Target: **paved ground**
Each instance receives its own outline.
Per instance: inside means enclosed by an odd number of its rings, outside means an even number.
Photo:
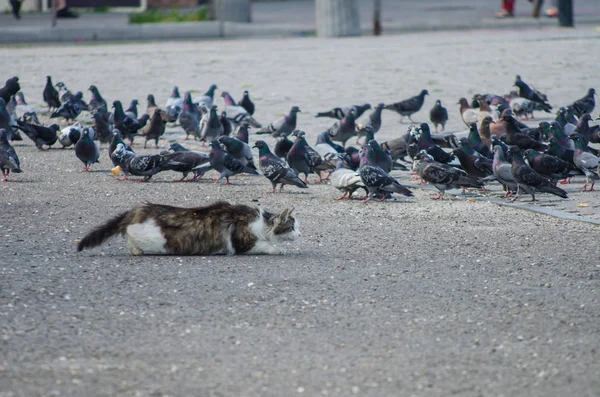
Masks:
[[[0,16],[0,44],[14,44],[36,42],[65,42],[153,40],[206,39],[218,37],[239,38],[262,36],[298,36],[315,34],[315,3],[311,0],[295,0],[281,2],[257,2],[252,5],[252,24],[227,23],[223,25],[213,22],[177,24],[151,24],[147,26],[129,25],[127,15],[120,13],[88,13],[75,20],[59,20],[58,25],[51,29],[49,14],[26,14],[18,21],[8,14]],[[442,0],[382,0],[382,21],[384,34],[447,30],[492,29],[521,29],[558,25],[557,20],[544,17],[531,19],[531,5],[523,1],[517,3],[515,18],[503,20],[494,19],[494,15],[500,6],[500,1],[462,0],[458,1]],[[595,0],[578,0],[574,6],[575,25],[600,25],[600,8]],[[360,0],[361,27],[366,35],[372,31],[372,0]]]
[[[309,189],[273,196],[264,177],[238,177],[230,187],[208,182],[171,183],[176,174],[159,174],[149,183],[121,182],[112,177],[106,149],[93,173],[83,174],[72,150],[37,151],[27,142],[17,147],[25,172],[0,185],[0,248],[0,396],[288,396],[292,395],[439,396],[597,396],[600,389],[598,227],[459,197],[441,202],[430,200],[428,191],[415,190],[415,197],[380,203],[338,202],[330,185],[311,185]],[[257,105],[257,118],[266,124],[296,104],[302,108],[300,124],[312,141],[330,122],[311,116],[317,111],[346,103],[392,101],[408,97],[427,87],[432,94],[414,119],[425,120],[434,100],[440,97],[451,113],[448,131],[462,130],[455,99],[478,91],[506,93],[518,73],[547,93],[553,104],[564,105],[583,95],[590,86],[597,85],[597,63],[589,50],[598,46],[598,33],[584,28],[567,32],[551,29],[542,31],[433,34],[339,40],[292,39],[158,44],[0,49],[0,58],[12,60],[4,75],[20,74],[24,92],[32,104],[39,105],[46,74],[78,91],[95,82],[108,100],[142,98],[152,91],[162,104],[175,83],[185,90],[202,91],[213,82],[237,96],[248,88]],[[120,239],[78,255],[74,244],[93,226],[143,200],[182,205],[199,205],[219,198],[274,209],[295,206],[304,238],[289,247],[290,255],[282,257],[131,257]],[[570,200],[541,196],[542,202],[577,208],[578,203],[600,204],[598,194],[577,194],[581,179],[569,186]],[[394,114],[384,112],[384,127],[377,137],[384,141],[406,130]],[[267,49],[277,56],[260,57]]]

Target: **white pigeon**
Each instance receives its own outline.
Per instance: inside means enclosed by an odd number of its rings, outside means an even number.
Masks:
[[[336,199],[339,200],[351,198],[352,194],[358,189],[363,188],[366,192],[366,188],[358,172],[345,168],[342,160],[338,161],[336,170],[332,172],[329,178],[333,187],[343,192],[343,196]]]

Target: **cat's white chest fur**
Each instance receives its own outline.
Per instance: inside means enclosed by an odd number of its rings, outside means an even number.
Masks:
[[[168,253],[165,247],[166,240],[162,233],[160,228],[153,219],[148,219],[142,223],[138,223],[127,226],[126,231],[127,246],[131,253],[135,255],[155,255],[166,254]]]

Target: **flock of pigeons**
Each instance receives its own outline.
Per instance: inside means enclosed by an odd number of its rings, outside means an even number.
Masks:
[[[139,101],[133,100],[126,110],[119,100],[113,100],[111,110],[95,85],[90,86],[90,102],[84,101],[82,92],[71,93],[62,81],[54,85],[49,75],[42,95],[51,118],[64,119],[68,125],[62,129],[58,124],[42,125],[35,111],[26,101],[17,77],[10,78],[0,90],[0,168],[6,181],[10,172],[21,172],[19,158],[9,141],[22,140],[21,132],[33,141],[38,149],[47,150],[58,141],[64,147],[74,146],[74,153],[87,170],[100,159],[100,145],[107,144],[114,174],[141,176],[145,182],[160,171],[181,171],[184,180],[191,173],[196,180],[210,170],[218,172],[217,181],[241,173],[263,175],[270,180],[274,192],[285,185],[308,188],[308,174],[316,173],[320,181],[327,180],[344,194],[339,199],[350,198],[357,189],[366,191],[365,202],[374,197],[384,201],[394,193],[412,197],[412,192],[389,174],[394,169],[405,169],[409,163],[421,183],[429,182],[440,191],[434,198],[441,199],[446,190],[453,188],[485,189],[485,184],[496,181],[503,186],[506,197],[516,198],[521,191],[530,194],[535,202],[535,192],[544,192],[567,198],[567,193],[556,184],[570,182],[572,175],[583,174],[587,179],[581,190],[592,190],[599,175],[599,153],[589,143],[600,143],[600,127],[589,125],[595,105],[595,89],[590,89],[586,96],[558,110],[554,122],[544,121],[532,129],[518,119],[533,117],[533,111],[551,112],[552,108],[546,95],[528,85],[518,75],[514,84],[517,89],[508,95],[478,94],[470,102],[464,97],[458,101],[460,116],[469,130],[468,135],[438,133],[438,128],[444,129],[449,114],[438,99],[430,112],[430,120],[436,130],[432,134],[428,122],[410,126],[404,135],[379,143],[375,137],[382,125],[382,110],[391,110],[408,119],[422,108],[428,91],[424,90],[414,97],[388,105],[381,103],[373,108],[368,104],[334,108],[315,115],[336,119],[329,129],[319,134],[315,146],[308,145],[305,132],[297,128],[297,114],[302,110],[294,105],[286,115],[264,127],[254,118],[255,106],[246,90],[237,104],[228,92],[222,91],[224,106],[220,115],[215,102],[216,85],[211,85],[204,95],[194,98],[187,91],[182,98],[176,86],[163,108],[157,106],[153,94],[147,95],[146,112],[138,112]],[[168,123],[179,124],[187,136],[210,146],[210,152],[194,151],[172,142],[170,150],[151,155],[135,153],[132,147],[136,137],[144,137],[144,147],[152,140],[156,146]],[[272,152],[265,140],[258,140],[250,148],[248,131],[255,127],[257,135],[267,134],[277,139]],[[84,111],[92,115],[91,127],[76,121]],[[354,137],[357,144],[364,136],[364,142],[360,149],[345,143]],[[364,124],[356,122],[367,110],[372,110]],[[258,168],[254,161],[253,148],[258,149]]]

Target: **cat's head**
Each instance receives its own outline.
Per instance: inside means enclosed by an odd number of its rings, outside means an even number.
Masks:
[[[297,220],[292,216],[293,208],[291,209],[285,209],[279,214],[272,218],[272,225],[273,223],[272,234],[274,239],[282,241],[290,241],[298,239],[301,235],[299,228],[299,224]]]

